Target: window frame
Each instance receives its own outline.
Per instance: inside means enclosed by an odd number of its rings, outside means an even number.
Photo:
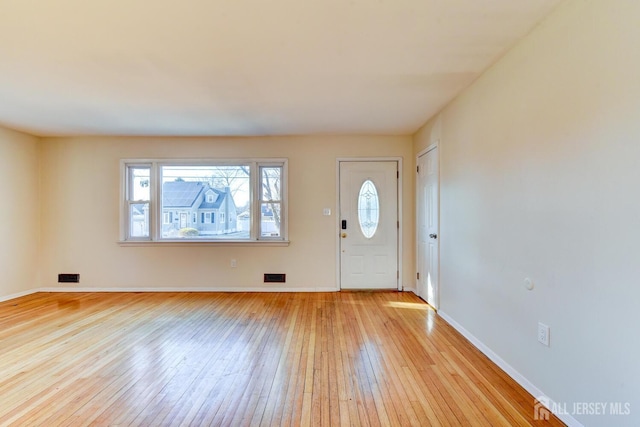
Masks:
[[[243,158],[221,159],[212,158],[200,159],[192,159],[168,158],[166,159],[120,159],[121,179],[120,236],[119,243],[125,245],[130,244],[134,245],[163,244],[188,245],[200,244],[215,245],[244,245],[263,244],[279,246],[289,244],[288,235],[288,158]],[[250,236],[246,239],[216,239],[162,238],[163,217],[162,208],[162,168],[166,166],[248,166],[250,170],[250,203],[251,223]],[[262,236],[260,227],[262,195],[261,181],[262,167],[282,167],[281,179],[281,223],[280,236]],[[130,179],[131,169],[138,167],[148,167],[150,171],[149,187],[150,192],[149,209],[149,237],[131,237],[130,232],[130,224],[131,218],[128,213],[129,206],[135,201],[128,200],[130,189]]]
[[[258,190],[254,202],[259,205],[257,210],[259,217],[255,220],[261,224],[262,216],[262,204],[269,204],[273,205],[277,203],[280,207],[280,233],[282,236],[283,230],[283,224],[288,224],[288,217],[287,213],[284,209],[285,203],[284,201],[285,197],[283,180],[281,179],[280,200],[272,199],[268,200],[264,198],[263,185],[263,169],[268,168],[275,168],[282,167],[281,175],[285,177],[285,167],[280,165],[281,164],[264,162],[258,165]],[[262,236],[262,230],[258,227],[258,232],[263,239],[273,239],[273,236]]]
[[[124,237],[133,242],[140,242],[149,241],[152,234],[152,225],[155,220],[152,206],[153,192],[154,193],[151,164],[147,161],[141,160],[128,163],[126,168],[121,167],[121,178],[122,182],[121,191],[121,206],[120,233],[122,238]],[[132,205],[139,204],[146,203],[148,207],[149,225],[148,223],[149,232],[149,236],[131,236],[131,219],[130,214]],[[133,169],[146,169],[149,168],[149,200],[139,200],[133,199],[132,193]]]

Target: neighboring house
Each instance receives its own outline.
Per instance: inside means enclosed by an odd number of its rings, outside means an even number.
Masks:
[[[270,205],[264,204],[261,208],[261,227],[262,235],[279,235],[280,232],[279,227],[276,223],[273,210]]]
[[[261,220],[260,229],[263,236],[280,236],[280,226],[276,222],[272,208],[267,204],[263,204],[261,207]],[[238,223],[238,231],[242,231],[249,232],[251,225],[250,212],[246,211],[237,215]]]
[[[198,230],[199,235],[212,235],[229,234],[238,231],[236,206],[228,186],[223,189],[211,188],[207,182],[173,181],[163,183],[162,200],[162,232],[165,237],[177,237],[180,229],[191,228]]]
[[[130,233],[132,237],[141,237],[148,233],[148,208],[146,204],[131,204],[131,228]]]

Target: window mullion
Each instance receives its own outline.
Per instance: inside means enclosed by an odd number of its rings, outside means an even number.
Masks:
[[[259,164],[256,162],[252,162],[251,167],[251,184],[252,182],[251,191],[252,192],[251,199],[251,215],[252,219],[251,236],[251,240],[259,240],[260,238],[260,189],[260,175]]]
[[[160,223],[163,219],[160,200],[161,200],[161,186],[160,184],[162,180],[160,169],[156,161],[151,164],[151,170],[150,174],[152,177],[150,185],[150,223],[151,231],[150,229],[151,240],[158,241],[161,227]]]
[[[132,224],[130,212],[131,212],[131,206],[132,202],[129,200],[129,196],[127,194],[127,199],[125,202],[124,210],[126,221],[124,233],[126,239],[129,240],[132,238],[131,233]]]

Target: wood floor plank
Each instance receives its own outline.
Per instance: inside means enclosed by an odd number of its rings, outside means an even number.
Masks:
[[[184,293],[39,293],[0,303],[0,425],[33,426],[84,426],[89,425],[156,426],[458,426],[563,425],[556,417],[546,422],[534,420],[534,398],[495,365],[413,294],[397,292],[289,293]]]

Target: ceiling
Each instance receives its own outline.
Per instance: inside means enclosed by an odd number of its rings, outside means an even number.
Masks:
[[[411,134],[492,64],[552,10],[558,0],[97,0],[0,0],[0,125],[42,136],[65,135],[194,135],[391,134]]]

